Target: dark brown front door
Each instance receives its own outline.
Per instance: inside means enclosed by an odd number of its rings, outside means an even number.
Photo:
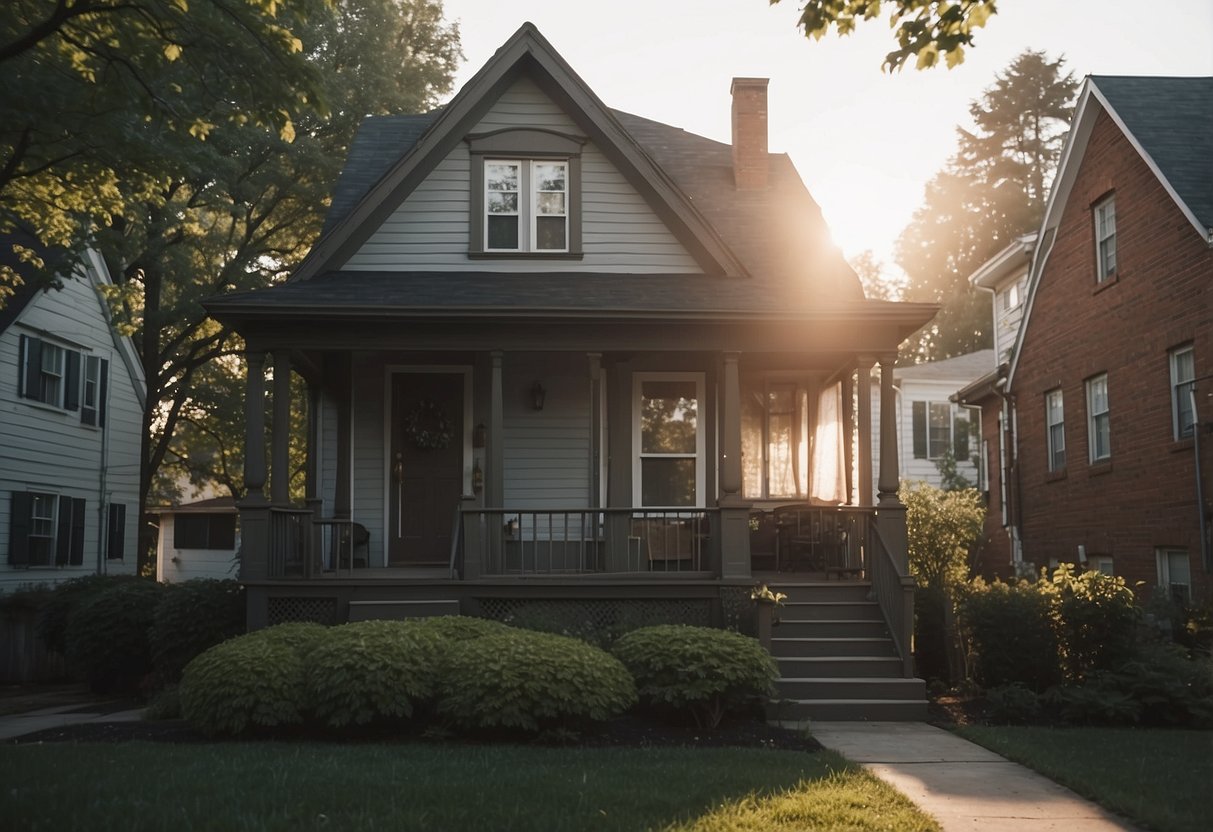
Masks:
[[[461,374],[435,372],[394,374],[392,378],[391,441],[389,467],[389,511],[388,550],[390,566],[442,566],[449,562],[454,514],[462,493],[463,467],[463,378]]]

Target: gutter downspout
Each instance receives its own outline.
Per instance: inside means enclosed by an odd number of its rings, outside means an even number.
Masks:
[[[1193,436],[1194,466],[1199,535],[1202,560],[1202,564],[1206,572],[1213,571],[1213,554],[1210,550],[1210,540],[1206,515],[1201,466],[1201,451],[1200,432],[1201,422],[1199,415],[1196,387],[1197,382],[1213,379],[1213,375],[1207,375],[1200,378],[1194,379],[1189,388],[1189,393],[1193,416]]]
[[[1014,396],[1006,390],[1006,377],[1004,377],[995,382],[994,388],[1002,400],[1003,410],[1001,437],[1002,475],[1008,504],[1005,508],[1007,516],[1007,525],[1011,547],[1011,563],[1018,571],[1023,561],[1022,543],[1019,526],[1020,486],[1017,475],[1018,442],[1017,415]]]
[[[108,494],[109,436],[111,419],[106,418],[101,428],[101,452],[99,478],[98,520],[97,575],[106,575],[106,545],[108,538]],[[110,416],[109,403],[111,384],[105,384],[106,400],[98,402],[97,414],[99,419]],[[100,379],[98,379],[98,388],[100,388]]]

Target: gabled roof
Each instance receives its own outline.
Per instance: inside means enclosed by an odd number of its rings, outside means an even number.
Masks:
[[[745,268],[686,196],[637,144],[612,114],[531,23],[525,23],[436,116],[412,146],[319,241],[290,280],[305,280],[342,265],[383,222],[410,191],[459,143],[515,79],[526,73],[558,103],[652,206],[661,206],[667,226],[708,273],[743,276]],[[349,179],[351,190],[358,184],[355,178]]]
[[[985,349],[943,360],[895,368],[894,377],[902,380],[947,381],[953,380],[968,381],[975,379],[987,373],[996,366],[994,349]]]
[[[1016,238],[1012,243],[994,255],[974,271],[968,278],[971,285],[991,291],[995,290],[999,283],[1018,270],[1030,266],[1038,237],[1036,231]]]

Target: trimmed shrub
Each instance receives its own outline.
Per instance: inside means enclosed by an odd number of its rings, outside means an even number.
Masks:
[[[1140,723],[1153,726],[1183,726],[1206,727],[1213,724],[1213,663],[1206,659],[1188,659],[1181,648],[1158,645],[1138,648],[1134,655],[1113,670],[1096,671],[1090,674],[1084,684],[1060,688],[1051,693],[1061,706],[1062,716],[1070,721],[1111,724]]]
[[[68,618],[66,644],[68,661],[83,672],[91,688],[98,692],[134,691],[151,670],[151,653],[148,636],[156,607],[164,595],[165,586],[146,580],[119,583],[94,593],[89,593]]]
[[[301,724],[305,713],[304,661],[291,642],[308,643],[315,635],[301,628],[316,627],[325,632],[319,625],[282,625],[293,629],[285,633],[271,634],[274,628],[228,640],[209,649],[191,661],[184,670],[178,692],[181,714],[196,728],[206,734],[238,734],[253,728],[272,728]]]
[[[156,608],[149,636],[154,667],[166,681],[177,681],[187,663],[208,648],[243,633],[245,628],[245,601],[243,588],[237,581],[229,580],[195,579],[171,586]]]
[[[290,622],[251,632],[240,638],[267,642],[276,647],[282,647],[292,650],[303,660],[327,638],[330,628],[313,622]]]
[[[1061,681],[1061,660],[1051,587],[1025,581],[1010,584],[997,581],[987,584],[979,578],[974,580],[960,605],[962,622],[969,641],[971,671],[976,682],[987,688],[999,687],[1019,683],[1038,694]]]
[[[500,622],[487,619],[455,615],[457,616],[443,616],[409,620],[409,625],[418,632],[453,641],[462,641],[510,632],[512,628]]]
[[[506,619],[506,623],[515,628],[564,636],[575,638],[598,647],[604,647],[610,644],[615,635],[613,626],[604,627],[596,623],[585,604],[575,601],[539,601],[521,605]]]
[[[1019,724],[1032,722],[1039,717],[1041,710],[1040,696],[1019,683],[993,688],[986,693],[989,707],[989,718],[994,722],[1000,724]]]
[[[71,613],[86,600],[96,594],[117,585],[131,583],[151,583],[148,579],[132,575],[88,575],[62,582],[56,586],[41,606],[37,625],[38,633],[49,650],[66,656],[67,650],[67,627]]]
[[[618,639],[612,651],[634,677],[641,702],[661,708],[689,709],[701,728],[716,728],[726,711],[750,698],[768,696],[773,690],[778,671],[775,661],[755,639],[722,630],[681,625],[660,625],[636,630]]]
[[[1127,587],[1123,578],[1092,571],[1076,574],[1068,564],[1064,564],[1055,571],[1053,578],[1066,675],[1071,681],[1079,682],[1095,671],[1114,669],[1133,656],[1141,612],[1131,589]]]
[[[329,631],[326,638],[308,654],[305,664],[305,686],[308,705],[315,717],[329,727],[403,720],[413,716],[415,703],[433,698],[436,679],[436,663],[445,640],[408,622],[375,620],[342,625]]]
[[[624,712],[636,702],[634,682],[622,664],[608,653],[576,639],[550,634],[517,630],[449,644],[437,703],[438,711],[461,730],[506,728],[531,732],[564,727],[587,721],[603,721]]]

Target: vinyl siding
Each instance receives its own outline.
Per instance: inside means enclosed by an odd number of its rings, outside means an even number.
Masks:
[[[173,546],[175,523],[174,515],[166,513],[160,515],[160,530],[157,549],[158,563],[157,578],[165,583],[175,583],[193,579],[236,579],[238,575],[238,564],[235,558],[240,545],[238,528],[236,539],[236,549],[231,550],[215,549],[178,549]],[[178,562],[173,561],[174,556]]]
[[[62,290],[38,294],[15,322],[0,334],[0,589],[9,590],[25,584],[50,583],[97,572],[99,556],[104,570],[111,572],[134,572],[136,560],[141,415],[135,385],[115,348],[94,284],[84,277],[64,280]],[[105,429],[80,424],[80,411],[67,411],[17,397],[21,334],[36,337],[109,360],[108,404]],[[83,565],[68,567],[9,567],[11,494],[32,490],[86,499]],[[105,484],[108,502],[126,504],[125,559],[106,561],[102,538],[101,467],[104,452],[109,461]]]
[[[406,199],[343,267],[348,270],[487,270],[505,272],[559,271],[700,273],[702,269],[637,192],[593,143],[585,144],[582,155],[582,229],[584,257],[580,260],[513,260],[468,259],[471,156],[463,143],[453,150]],[[529,79],[523,78],[506,91],[472,132],[479,133],[513,127],[542,127],[573,134],[581,132],[571,119]]]

